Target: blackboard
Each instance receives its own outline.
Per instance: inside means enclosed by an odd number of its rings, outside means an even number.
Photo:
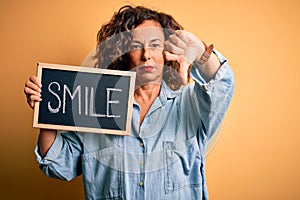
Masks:
[[[38,63],[38,69],[37,76],[42,84],[41,101],[35,103],[33,126],[37,128],[42,128],[73,131],[125,135],[130,135],[133,99],[135,80],[135,72],[102,69],[42,63]]]

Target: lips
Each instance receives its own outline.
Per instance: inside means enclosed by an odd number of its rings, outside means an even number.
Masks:
[[[142,69],[140,70],[146,71],[144,72],[149,72],[153,70],[154,68],[154,66],[144,66],[140,68]]]

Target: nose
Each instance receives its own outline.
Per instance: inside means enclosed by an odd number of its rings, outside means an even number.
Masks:
[[[151,51],[150,53],[151,49],[152,48],[145,47],[144,49],[143,47],[142,60],[145,61],[150,60],[151,56]]]

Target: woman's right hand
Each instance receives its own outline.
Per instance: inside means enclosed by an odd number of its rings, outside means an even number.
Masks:
[[[36,76],[31,76],[27,82],[25,84],[24,92],[26,96],[28,105],[32,108],[34,108],[35,101],[36,102],[38,102],[42,100],[41,97],[41,88],[42,86],[40,82],[37,78]]]

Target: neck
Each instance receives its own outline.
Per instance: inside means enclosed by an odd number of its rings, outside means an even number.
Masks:
[[[144,119],[152,104],[158,96],[160,92],[161,84],[162,83],[149,83],[139,87],[135,90],[134,97],[137,103],[139,104],[140,108],[140,119],[139,124],[140,126]]]
[[[161,83],[148,83],[150,84],[143,85],[137,88],[136,87],[135,93],[134,95],[137,102],[148,102],[152,103],[157,96],[159,96],[161,85]]]

